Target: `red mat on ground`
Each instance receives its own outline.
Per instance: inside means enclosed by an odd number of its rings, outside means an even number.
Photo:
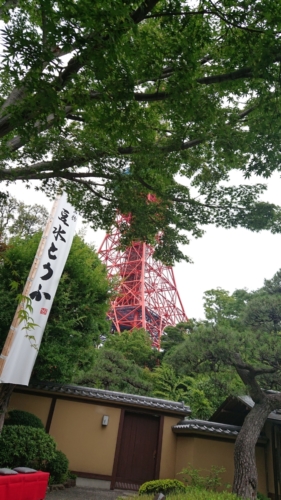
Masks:
[[[25,474],[19,473],[16,475],[10,475],[0,476],[0,500],[42,500],[45,498],[48,484],[49,477],[49,473],[39,471],[35,473]]]

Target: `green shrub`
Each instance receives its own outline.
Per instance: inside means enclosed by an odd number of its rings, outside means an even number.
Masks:
[[[49,461],[55,458],[56,444],[52,437],[47,434],[44,430],[36,428],[20,425],[11,425],[7,426],[4,426],[0,437],[0,463],[1,467],[6,467],[13,468],[19,466],[23,466],[32,467],[38,470],[45,469]]]
[[[268,497],[263,494],[259,492],[257,494],[257,500],[270,500]]]
[[[29,427],[44,429],[44,426],[41,420],[35,415],[31,413],[25,411],[17,410],[10,410],[5,418],[5,426],[10,425],[14,425],[31,426]]]
[[[195,488],[187,487],[186,492],[174,493],[168,495],[169,500],[238,500],[238,497],[236,495],[226,492],[227,491],[221,492],[215,492],[199,488]],[[154,496],[153,494],[147,495],[142,496],[142,500],[153,500]],[[136,500],[130,497],[129,496],[127,500]]]
[[[65,454],[58,450],[55,453],[55,454],[54,458],[49,461],[45,469],[45,470],[51,474],[50,481],[51,484],[61,484],[65,482],[67,480],[68,476],[68,471],[69,461]]]
[[[182,492],[186,491],[186,488],[182,482],[176,479],[163,479],[161,480],[155,480],[146,482],[140,487],[139,491],[139,495],[150,494],[156,494],[161,492],[166,495],[170,493],[177,492]]]
[[[77,475],[73,473],[70,471],[68,471],[68,479],[72,480],[76,480],[77,479]]]
[[[216,491],[221,484],[220,474],[226,471],[222,466],[221,468],[214,466],[212,466],[210,471],[202,469],[198,469],[194,468],[190,463],[187,468],[185,468],[179,473],[182,477],[185,484],[192,487],[205,489],[209,491]],[[202,472],[204,473],[202,476]]]

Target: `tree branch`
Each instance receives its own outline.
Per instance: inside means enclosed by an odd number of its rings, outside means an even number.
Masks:
[[[45,122],[44,122],[37,120],[34,125],[34,127],[37,131],[37,133],[40,133],[47,130],[53,126],[56,120],[56,116],[54,114],[50,114],[46,119]],[[23,141],[22,137],[18,136],[16,136],[7,142],[7,146],[11,153],[19,149],[24,146],[24,145],[27,141]],[[66,106],[64,112],[65,110],[65,115],[67,119],[68,113],[70,113],[72,109],[72,107],[70,106]],[[1,133],[1,125],[0,127],[0,137],[1,137],[6,134]]]
[[[86,122],[84,118],[78,115],[68,114],[67,117],[67,119],[84,123]]]
[[[156,18],[162,17],[181,16],[186,16],[191,15],[189,16],[196,15],[211,14],[214,12],[207,10],[204,9],[200,11],[185,11],[165,12],[158,12],[154,14],[148,15],[147,15],[145,19]]]
[[[57,78],[56,77],[53,83],[57,91],[62,90],[73,75],[77,74],[79,70],[85,66],[85,60],[82,53],[76,55],[69,60],[67,65]],[[131,18],[135,24],[140,23],[148,12],[160,1],[158,0],[145,0],[136,11],[131,14]],[[2,106],[1,111],[5,110],[9,106],[18,102],[24,97],[25,92],[24,81],[21,89],[14,89],[8,97]],[[62,49],[54,50],[54,55],[53,59],[57,59],[57,58],[67,54],[75,49],[75,45],[66,51]],[[15,127],[8,123],[10,120],[10,116],[8,115],[3,117],[2,130],[4,125],[6,125],[6,130],[5,135],[15,128]],[[0,16],[1,14],[1,10],[5,9],[7,5],[12,5],[17,6],[19,0],[7,0],[6,4],[0,10]],[[89,51],[89,43],[92,38],[92,34],[87,37],[88,48],[83,52]],[[109,36],[105,36],[101,41],[106,41]],[[94,50],[92,46],[90,50]],[[0,137],[4,135],[0,135]]]
[[[207,55],[200,60],[200,64],[203,65],[212,60],[214,58],[210,55]]]
[[[244,369],[248,371],[254,376],[270,373],[274,373],[279,369],[273,367],[269,368],[256,368],[252,365],[243,361],[240,354],[238,353],[233,353],[233,362],[235,366],[236,367],[240,369]]]
[[[139,7],[136,11],[131,14],[131,18],[135,24],[138,24],[145,19],[148,14],[159,2],[159,0],[144,0],[144,1]]]
[[[89,190],[96,196],[101,199],[105,201],[111,202],[113,200],[110,198],[106,197],[103,195],[98,191],[93,188],[93,187],[95,184],[90,181],[85,181],[81,179],[79,178],[81,177],[70,176],[70,173],[65,173],[62,177],[60,174],[60,178],[64,178],[65,179],[73,181],[71,182],[75,182],[78,184],[85,185],[87,188]]]
[[[214,15],[215,14],[216,15],[227,24],[237,28],[238,29],[244,30],[249,32],[258,33],[264,33],[264,31],[259,29],[254,28],[244,27],[233,22],[224,17],[224,16],[214,3],[210,0],[211,5],[214,7],[215,11]]]
[[[262,403],[267,397],[264,391],[262,390],[257,382],[255,377],[262,374],[275,373],[277,369],[270,368],[266,369],[260,368],[255,368],[251,365],[242,361],[240,353],[232,353],[232,361],[235,368],[238,374],[243,382],[249,389],[250,395],[255,403]]]
[[[281,409],[281,392],[271,393],[266,392],[266,396],[270,401],[272,409],[272,410],[277,409]]]
[[[141,85],[148,82],[156,82],[163,79],[168,78],[174,73],[174,69],[172,67],[168,67],[163,69],[161,75],[157,77],[147,78],[144,80],[140,80],[136,81],[135,86]]]
[[[76,56],[70,59],[65,69],[60,75],[57,81],[58,90],[64,88],[66,84],[73,75],[77,74],[79,70],[83,68],[85,64],[83,54],[81,53]],[[145,17],[148,12],[153,9],[153,8],[160,0],[145,0],[139,7],[136,11],[131,14],[131,18],[135,24],[139,24]],[[87,47],[84,52],[86,53],[89,49],[93,50],[93,47],[89,47],[89,42]],[[101,42],[108,40],[108,36],[104,36],[106,37],[101,38]],[[99,47],[101,46],[99,43]]]
[[[201,11],[186,11],[164,12],[158,12],[154,14],[148,15],[147,14],[146,19],[163,17],[182,16],[187,16],[202,15],[207,14],[219,17],[222,20],[228,25],[232,26],[238,29],[244,30],[253,33],[264,33],[264,30],[259,29],[255,28],[251,28],[247,26],[242,26],[232,21],[228,20],[214,4],[211,0],[209,1],[213,6],[215,10],[202,9]],[[275,32],[276,34],[280,32]]]
[[[244,111],[239,114],[239,119],[242,119],[248,115],[253,111],[259,107],[256,105],[254,105],[250,107]]]
[[[227,81],[231,81],[243,78],[249,78],[253,76],[252,69],[249,67],[245,67],[232,72],[227,73],[223,74],[215,75],[210,76],[197,79],[197,83],[202,84],[209,85],[215,83],[219,83]]]
[[[133,92],[134,99],[139,102],[147,102],[163,100],[169,97],[170,94],[163,92],[145,93],[141,93],[135,92],[134,94]],[[92,91],[90,91],[90,98],[95,100],[99,100],[104,95],[100,92]],[[148,81],[152,81],[154,80],[150,80]]]
[[[162,100],[166,99],[171,95],[165,92],[156,92],[154,93],[134,93],[134,99],[139,102],[150,102]]]
[[[155,82],[163,79],[168,78],[173,74],[175,70],[171,67],[167,67],[169,68],[164,68],[160,76],[156,77],[148,78],[144,80],[138,80],[135,84],[135,86],[143,84],[149,82]],[[214,58],[210,55],[206,55],[206,56],[199,61],[201,66],[212,60]]]
[[[161,151],[171,152],[176,151],[181,151],[189,149],[205,141],[205,137],[204,139],[195,139],[187,142],[183,142],[175,147],[174,142],[169,145],[161,146],[155,146]],[[19,136],[16,136],[6,144],[11,152],[15,151],[21,148],[24,144],[22,140]],[[53,114],[49,116],[44,124],[37,121],[35,125],[38,131],[43,131],[48,129],[52,127],[55,117]],[[140,147],[120,147],[116,150],[119,154],[126,155],[135,154],[140,152]],[[249,108],[245,110],[238,115],[238,120],[242,119],[249,114],[259,107],[256,105],[254,105]],[[71,115],[72,106],[66,106],[65,108],[66,118],[75,119],[70,117],[76,115]],[[107,152],[96,152],[97,156],[104,156]],[[1,136],[1,119],[0,122],[0,137],[4,135],[3,130]],[[157,94],[139,94],[143,96],[148,95],[154,96]],[[83,121],[76,117],[77,121]],[[159,93],[162,94],[164,100],[164,93]]]
[[[18,179],[20,180],[24,178],[33,179],[38,179],[54,177],[64,173],[70,168],[82,166],[91,160],[91,158],[84,156],[79,157],[73,157],[66,159],[38,162],[38,163],[21,168],[13,168],[0,170],[0,181]],[[100,172],[68,172],[69,176],[85,178],[93,177],[111,179],[111,175],[98,171]]]

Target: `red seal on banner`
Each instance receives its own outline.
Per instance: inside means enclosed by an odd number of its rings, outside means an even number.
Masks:
[[[49,310],[45,308],[41,308],[40,313],[41,314],[46,315],[48,311]]]

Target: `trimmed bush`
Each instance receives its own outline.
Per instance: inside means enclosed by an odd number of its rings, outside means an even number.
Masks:
[[[49,461],[45,469],[48,472],[50,472],[51,476],[50,480],[51,484],[61,484],[65,482],[67,480],[68,476],[68,471],[69,461],[65,454],[62,452],[58,450],[56,450],[54,458]]]
[[[143,495],[156,494],[161,492],[166,495],[171,493],[180,492],[185,492],[186,488],[184,484],[180,481],[176,479],[164,479],[158,480],[149,481],[140,486],[139,495]]]
[[[176,493],[172,493],[168,495],[169,500],[238,500],[238,497],[234,494],[229,493],[225,491],[223,492],[215,492],[199,488],[195,488],[187,487],[186,492]],[[142,496],[142,500],[153,500],[154,495],[146,495]],[[128,500],[136,500],[132,497],[128,497]]]
[[[10,425],[17,425],[28,426],[30,427],[44,429],[44,426],[41,420],[35,415],[31,413],[25,411],[17,410],[10,410],[5,418],[5,423],[4,421],[5,426]]]
[[[0,437],[0,461],[1,467],[7,467],[12,468],[20,466],[32,467],[38,470],[40,469],[46,470],[47,463],[55,458],[56,447],[55,440],[42,429],[35,428],[21,425],[10,425],[8,426],[4,426]]]

